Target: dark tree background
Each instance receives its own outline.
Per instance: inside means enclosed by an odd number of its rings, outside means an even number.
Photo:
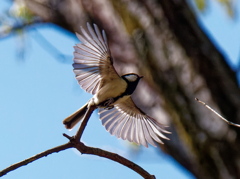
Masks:
[[[171,140],[160,146],[162,150],[172,156],[182,165],[198,178],[210,179],[217,178],[227,179],[240,178],[240,141],[239,136],[240,132],[239,128],[229,126],[212,113],[195,101],[194,97],[198,97],[219,111],[232,122],[240,123],[240,93],[235,73],[228,65],[225,58],[209,39],[200,27],[192,10],[185,0],[87,0],[25,0],[27,6],[38,20],[32,23],[53,23],[73,33],[79,30],[80,25],[86,27],[86,22],[96,23],[107,32],[110,47],[117,71],[121,74],[128,72],[136,72],[145,76],[144,80],[138,89],[134,99],[144,111],[152,115],[161,122],[169,126],[168,130],[173,133],[168,136]]]

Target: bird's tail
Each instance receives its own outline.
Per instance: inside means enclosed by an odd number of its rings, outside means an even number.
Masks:
[[[67,129],[72,129],[84,116],[88,108],[88,103],[86,103],[86,104],[71,115],[64,119],[63,122],[63,123]]]

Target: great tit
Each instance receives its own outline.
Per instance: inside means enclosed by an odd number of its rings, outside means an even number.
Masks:
[[[107,38],[104,30],[100,31],[96,24],[93,24],[94,30],[88,22],[87,25],[89,33],[87,33],[81,26],[81,35],[77,33],[76,34],[81,43],[74,46],[75,51],[74,52],[73,66],[77,81],[84,90],[94,95],[86,104],[70,116],[63,120],[63,123],[67,129],[73,128],[83,117],[90,106],[96,106],[99,110],[100,119],[103,125],[109,133],[119,138],[133,142],[137,144],[141,144],[148,147],[148,143],[154,146],[156,146],[155,140],[158,143],[163,143],[160,138],[168,139],[162,133],[170,133],[164,129],[164,126],[146,114],[134,104],[131,95],[134,91],[138,83],[142,76],[132,73],[126,74],[122,76],[118,75],[113,66],[113,62],[107,41]]]

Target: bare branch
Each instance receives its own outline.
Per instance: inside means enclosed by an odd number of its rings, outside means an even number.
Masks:
[[[97,148],[89,147],[80,142],[75,146],[77,150],[83,154],[89,154],[96,155],[102,157],[107,158],[111,160],[119,163],[131,169],[141,175],[143,178],[148,179],[155,179],[155,176],[150,174],[145,170],[136,164],[125,158],[117,154],[113,153]]]
[[[146,179],[155,179],[155,176],[150,174],[145,170],[136,164],[125,158],[117,154],[113,153],[97,148],[87,146],[81,142],[75,137],[71,137],[66,134],[62,134],[71,141],[67,143],[53,148],[45,151],[34,156],[17,163],[14,164],[1,171],[0,172],[0,177],[7,174],[8,173],[23,166],[28,164],[48,155],[53,153],[58,152],[65,150],[69,148],[75,148],[80,152],[83,154],[88,154],[95,155],[101,157],[107,158],[111,160],[119,163],[131,169]],[[78,131],[83,131],[82,129]]]
[[[0,172],[0,177],[7,174],[8,173],[18,168],[28,164],[37,160],[41,158],[49,155],[50,154],[62,151],[73,147],[72,143],[67,143],[62,145],[61,145],[45,151],[29,158],[22,161],[14,164],[8,167],[1,171]]]
[[[77,149],[80,153],[84,154],[88,154],[95,155],[101,157],[107,158],[111,160],[121,164],[131,169],[146,179],[155,179],[155,176],[148,173],[148,172],[138,165],[123,157],[117,154],[110,152],[97,148],[87,146],[83,143],[79,141],[76,137],[71,137],[66,134],[62,134],[71,141],[69,142],[72,143],[73,147]],[[81,131],[80,129],[79,131]]]
[[[87,110],[83,118],[83,120],[75,136],[75,139],[78,141],[80,141],[82,135],[85,128],[90,117],[92,113],[96,108],[96,106],[90,106]]]
[[[0,177],[18,168],[28,164],[41,158],[49,155],[50,154],[71,148],[75,148],[80,152],[83,154],[88,154],[95,155],[101,157],[107,158],[111,160],[119,163],[131,169],[136,172],[144,178],[147,179],[155,179],[155,176],[150,174],[145,170],[136,164],[125,158],[117,154],[110,152],[97,148],[87,146],[81,142],[80,141],[81,137],[89,119],[92,113],[96,108],[96,106],[90,106],[87,111],[82,122],[80,127],[75,136],[68,136],[67,134],[63,134],[63,136],[69,139],[69,142],[65,144],[56,147],[45,151],[27,159],[20,162],[12,165],[1,171],[0,172]]]
[[[207,108],[213,112],[218,116],[224,121],[230,125],[237,126],[235,127],[240,127],[240,124],[238,124],[231,122],[222,116],[217,112],[209,106],[204,102],[200,100],[197,98],[194,99],[197,101]]]

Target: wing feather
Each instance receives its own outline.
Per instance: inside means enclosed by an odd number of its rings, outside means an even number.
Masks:
[[[84,90],[92,94],[96,94],[100,88],[110,80],[114,79],[119,77],[113,66],[112,57],[111,59],[110,51],[108,47],[106,35],[104,31],[100,32],[99,28],[94,23],[94,30],[88,22],[87,26],[89,34],[81,27],[82,34],[75,33],[81,42],[81,44],[77,44],[74,48],[75,49],[74,53],[73,66],[74,70],[73,70],[80,85]],[[108,78],[111,77],[111,79]]]
[[[104,41],[101,34],[99,29],[97,25],[95,24],[94,23],[94,28],[96,33],[99,40],[102,45],[102,46],[106,52],[107,50],[108,52],[108,48],[107,41]],[[105,34],[104,30],[103,32],[103,36]]]
[[[106,51],[104,48],[96,35],[96,34],[92,28],[91,27],[89,23],[88,22],[87,26],[90,33],[93,39],[97,44],[98,49],[103,53]]]
[[[134,120],[132,120],[130,119],[128,123],[128,126],[126,126],[124,137],[124,140],[126,140],[126,139],[131,142],[132,142],[132,137],[131,132],[133,125]]]
[[[135,105],[130,96],[126,100],[122,100],[118,103],[113,106],[115,107],[109,110],[107,109],[99,109],[99,113],[102,123],[109,132],[113,135],[124,140],[128,140],[128,141],[143,145],[148,148],[148,143],[156,147],[156,143],[163,143],[161,139],[169,139],[162,133],[170,133],[164,129],[164,126],[146,114],[140,109]]]
[[[135,120],[132,120],[132,124],[130,128],[131,130],[128,131],[128,135],[129,139],[127,139],[131,142],[135,142],[136,143],[135,137],[134,133],[135,135],[135,128],[136,130],[135,124]]]
[[[157,147],[156,146],[156,145],[151,136],[150,134],[149,136],[149,131],[146,125],[146,120],[144,119],[142,120],[141,121],[142,125],[144,134],[145,137],[147,142],[153,146]]]

